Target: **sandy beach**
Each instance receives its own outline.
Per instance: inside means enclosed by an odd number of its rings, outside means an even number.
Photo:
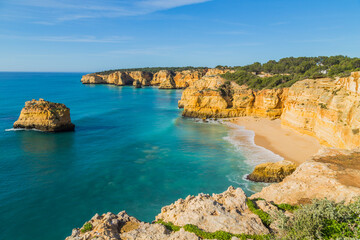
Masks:
[[[264,147],[281,156],[285,159],[293,162],[299,165],[308,159],[313,155],[317,153],[321,148],[320,143],[313,137],[305,135],[300,134],[290,129],[285,128],[281,126],[281,119],[272,120],[263,118],[245,117],[231,119],[231,122],[244,127],[248,130],[255,131],[255,143],[256,145]]]

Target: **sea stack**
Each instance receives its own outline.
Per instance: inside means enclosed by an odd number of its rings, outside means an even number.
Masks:
[[[26,101],[25,106],[21,111],[19,119],[15,122],[13,126],[14,128],[35,129],[47,132],[55,132],[74,131],[75,125],[71,122],[70,113],[70,109],[63,104],[50,102],[40,98],[39,100]]]

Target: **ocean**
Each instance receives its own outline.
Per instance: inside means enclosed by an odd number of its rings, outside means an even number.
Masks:
[[[265,184],[249,182],[244,178],[260,161],[276,161],[279,157],[264,149],[254,145],[252,132],[240,128],[230,131],[231,126],[217,122],[203,122],[199,120],[183,118],[176,104],[181,96],[182,90],[160,90],[154,87],[138,89],[129,86],[123,87],[107,85],[83,85],[80,81],[82,73],[13,73],[1,72],[0,78],[0,239],[35,240],[63,239],[70,234],[73,228],[80,227],[96,213],[117,212],[124,210],[131,215],[143,221],[151,222],[160,211],[162,206],[170,204],[180,198],[201,193],[221,193],[231,185],[242,188],[249,195],[261,189]],[[11,126],[17,119],[26,101],[42,98],[48,101],[63,103],[70,108],[72,121],[76,126],[75,132],[59,133],[45,133],[37,131],[14,131]],[[242,134],[244,141],[234,141],[234,134]]]

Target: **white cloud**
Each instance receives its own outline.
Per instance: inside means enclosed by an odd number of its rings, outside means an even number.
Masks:
[[[48,25],[66,21],[71,21],[89,18],[112,18],[128,16],[137,16],[188,5],[203,3],[212,0],[128,0],[124,1],[108,0],[79,0],[75,1],[71,0],[14,0],[7,4],[8,11],[18,8],[18,12],[24,11],[28,12],[29,9],[36,13],[34,17],[36,20],[32,23],[46,24]],[[20,13],[19,17],[23,17]]]
[[[0,35],[0,39],[15,39],[29,41],[34,41],[55,42],[69,42],[90,43],[117,43],[126,41],[132,39],[131,37],[127,37],[115,36],[103,38],[97,38],[93,36],[80,36],[82,37],[76,36],[30,36],[8,35]]]

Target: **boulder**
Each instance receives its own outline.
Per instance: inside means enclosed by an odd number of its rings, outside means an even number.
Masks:
[[[253,172],[247,176],[247,179],[257,182],[265,182],[269,183],[276,182],[280,182],[287,176],[291,174],[296,170],[296,166],[294,163],[287,161],[280,161],[282,162],[270,163],[264,163],[256,166]]]

